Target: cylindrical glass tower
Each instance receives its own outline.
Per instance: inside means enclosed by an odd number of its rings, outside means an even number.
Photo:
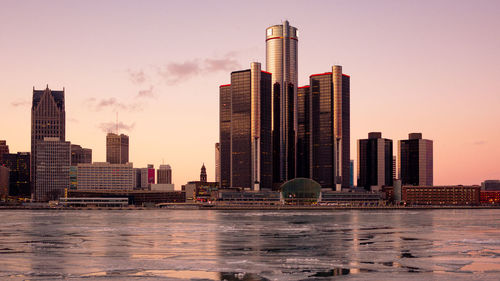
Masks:
[[[273,127],[273,174],[274,182],[283,182],[295,177],[295,150],[297,135],[297,120],[296,116],[297,100],[298,68],[298,32],[297,28],[290,26],[287,20],[280,25],[275,25],[266,29],[266,70],[272,73]]]

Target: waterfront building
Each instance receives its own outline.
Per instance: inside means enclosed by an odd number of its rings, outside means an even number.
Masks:
[[[422,133],[409,133],[409,140],[400,140],[398,143],[398,155],[399,153],[398,162],[399,177],[401,180],[403,185],[428,186],[433,186],[433,140],[422,139]]]
[[[481,183],[481,190],[486,191],[500,191],[500,180],[485,180],[485,181]]]
[[[42,140],[37,141],[35,150],[37,155],[33,158],[37,161],[34,164],[36,168],[35,183],[34,190],[35,200],[43,202],[57,199],[63,195],[65,190],[69,187],[70,181],[70,163],[71,159],[70,142],[62,141],[56,137],[47,137]]]
[[[216,143],[215,146],[215,180],[216,182],[220,182],[221,180],[221,174],[220,159],[221,155],[220,154],[220,143]]]
[[[70,166],[69,171],[69,178],[70,180],[69,189],[74,190],[76,190],[78,185],[78,177],[77,179],[78,173],[78,167],[76,166]]]
[[[424,186],[402,185],[402,199],[406,204],[415,205],[478,205],[480,202],[480,186],[464,186],[460,185],[456,186]]]
[[[493,190],[487,191],[481,190],[480,195],[480,203],[483,205],[500,205],[500,190]]]
[[[186,184],[182,186],[182,190],[186,195],[186,201],[187,203],[215,201],[216,199],[219,184],[218,182],[213,182],[191,181]]]
[[[42,90],[36,90],[33,86],[33,95],[31,113],[31,164],[31,177],[34,187],[36,187],[36,165],[38,162],[36,158],[38,154],[36,150],[38,141],[43,141],[45,137],[56,138],[63,142],[65,141],[65,90],[59,91],[50,90],[47,85],[46,89]]]
[[[0,163],[1,163],[3,155],[5,154],[9,154],[9,146],[7,145],[5,140],[0,140]]]
[[[156,183],[158,184],[151,184],[151,191],[174,191],[175,189],[175,188],[174,184],[160,183]]]
[[[108,133],[106,137],[106,162],[113,164],[125,164],[129,162],[129,138],[127,135],[121,134],[120,135],[112,133]]]
[[[393,186],[393,145],[392,140],[383,138],[381,132],[372,132],[368,134],[368,139],[362,139],[358,140],[358,177],[357,186],[363,187],[367,190],[379,190],[385,186]]]
[[[231,89],[230,84],[226,85],[221,85],[219,89],[220,93],[219,106],[220,123],[219,126],[220,132],[219,136],[220,150],[220,188],[226,188],[230,187],[231,167]]]
[[[4,198],[9,195],[9,174],[10,170],[6,166],[0,165],[0,198]]]
[[[248,70],[235,71],[231,73],[231,84],[220,86],[221,118],[220,132],[221,154],[221,187],[238,187],[256,190],[263,188],[272,189],[272,154],[271,131],[271,74],[261,70],[261,64],[253,62]]]
[[[296,116],[297,100],[298,70],[298,32],[297,28],[290,26],[288,21],[284,21],[282,24],[269,27],[266,30],[266,70],[272,74],[272,79],[271,83],[273,122],[272,121],[273,155],[273,183],[279,183],[284,182],[295,177],[296,172],[295,161],[295,148],[297,140],[297,120]]]
[[[207,182],[207,177],[206,168],[203,162],[201,169],[200,176],[200,181],[203,182]]]
[[[77,166],[77,164],[82,163],[92,163],[92,149],[84,148],[83,149],[80,145],[72,144],[71,145],[71,166]]]
[[[9,176],[9,196],[15,196],[22,197],[26,198],[31,196],[30,166],[30,162],[31,156],[29,152],[19,152],[15,154],[4,154],[1,162],[0,160],[0,164],[5,166],[10,169]]]
[[[157,171],[157,183],[160,184],[172,184],[172,171],[171,166],[167,164],[168,165],[160,165],[158,170]]]
[[[298,89],[297,119],[298,123],[297,154],[297,173],[305,177],[309,177],[315,180],[324,188],[339,190],[350,187],[350,91],[350,77],[342,72],[342,67],[338,65],[332,67],[332,72],[310,75],[310,86],[305,86]]]
[[[354,160],[350,160],[350,186],[351,188],[354,187]]]
[[[105,162],[97,162],[89,164],[78,164],[77,175],[78,183],[77,190],[133,190],[134,178],[134,171],[132,163],[120,164],[113,164]]]
[[[129,198],[129,205],[142,206],[148,206],[165,203],[184,203],[186,200],[185,192],[181,191],[155,191],[133,190],[70,190],[68,193],[68,198],[76,199],[77,198],[84,198],[87,200],[91,198]]]
[[[133,185],[135,190],[136,189],[141,189],[141,168],[133,168],[134,178]]]
[[[150,185],[155,183],[155,172],[154,165],[150,164],[148,164],[146,168],[141,168],[141,174],[140,181],[141,183],[140,188],[144,190],[150,190]]]
[[[232,204],[240,206],[245,205],[245,206],[266,205],[281,205],[281,193],[277,191],[264,190],[258,191],[239,191],[227,189],[225,190],[221,190],[217,195],[217,205],[232,205]]]

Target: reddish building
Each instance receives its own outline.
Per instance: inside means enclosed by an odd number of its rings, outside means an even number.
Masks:
[[[500,191],[481,191],[480,194],[480,203],[483,204],[492,205],[496,205],[500,204]]]
[[[402,186],[402,200],[408,204],[425,205],[478,205],[480,202],[480,186],[460,186]]]

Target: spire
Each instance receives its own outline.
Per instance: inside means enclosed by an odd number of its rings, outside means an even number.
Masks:
[[[207,182],[207,176],[206,169],[204,163],[203,163],[201,168],[200,179],[201,182]]]

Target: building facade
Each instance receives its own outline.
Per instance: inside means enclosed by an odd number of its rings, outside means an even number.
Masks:
[[[160,184],[172,184],[172,170],[170,165],[160,165],[158,170],[157,171],[157,183]]]
[[[1,163],[3,155],[5,154],[9,154],[9,146],[7,145],[5,140],[0,140],[0,163]]]
[[[275,183],[284,182],[295,177],[296,170],[295,163],[295,150],[297,139],[297,120],[296,116],[297,100],[298,70],[298,32],[297,28],[290,26],[288,21],[284,21],[282,24],[269,27],[266,30],[266,70],[272,74],[271,88],[272,96],[272,105],[273,119],[272,124],[273,146],[273,175]]]
[[[79,145],[71,144],[71,166],[77,166],[77,164],[84,163],[92,163],[92,149],[84,148],[83,148]]]
[[[27,198],[31,196],[31,189],[30,166],[30,162],[31,156],[29,152],[20,152],[15,154],[4,154],[2,160],[0,164],[5,166],[10,169],[9,178],[9,195],[11,196],[22,197]]]
[[[216,143],[215,146],[215,182],[220,182],[221,180],[221,174],[220,159],[221,155],[220,154],[220,143]]]
[[[0,165],[0,198],[4,198],[8,196],[9,194],[9,185],[10,179],[9,181],[10,172],[9,168],[5,167],[7,166]]]
[[[261,63],[251,63],[251,69],[231,72],[231,84],[220,87],[221,101],[221,125],[220,129],[221,157],[221,187],[238,187],[256,190],[263,188],[272,189],[272,154],[271,131],[271,74],[261,70]]]
[[[298,87],[297,102],[297,121],[298,125],[297,130],[297,141],[296,150],[297,154],[296,159],[296,177],[311,178],[313,174],[312,167],[313,169],[312,138],[312,107],[310,86]]]
[[[129,162],[129,138],[127,135],[121,134],[120,135],[112,133],[108,133],[106,137],[106,162],[113,164],[125,164]]]
[[[500,180],[485,180],[485,181],[481,183],[481,190],[486,191],[500,191]]]
[[[400,140],[398,143],[398,173],[403,185],[428,186],[433,186],[433,140],[422,139],[422,133],[409,133],[409,140]]]
[[[200,173],[200,181],[203,182],[207,182],[207,175],[206,168],[203,162]]]
[[[402,199],[406,204],[425,205],[478,205],[480,202],[480,186],[414,186],[410,185],[408,186],[402,186]]]
[[[362,139],[358,140],[358,176],[357,187],[363,187],[367,190],[379,190],[385,186],[393,186],[393,144],[392,140],[382,138],[382,134],[379,132],[372,132],[368,134],[368,139]]]
[[[31,114],[31,165],[31,178],[35,187],[36,185],[36,165],[38,162],[36,158],[37,156],[36,146],[38,141],[43,141],[45,137],[53,138],[57,138],[61,141],[65,142],[65,90],[59,91],[52,91],[48,86],[43,90],[36,90],[33,87],[33,94]]]
[[[141,186],[140,184],[141,189],[146,190],[150,190],[151,184],[154,184],[155,182],[155,172],[154,165],[150,164],[148,164],[146,168],[141,168],[141,176],[140,181],[141,179]]]
[[[70,146],[70,142],[62,141],[55,137],[51,138],[46,137],[45,140],[37,141],[36,146],[36,150],[37,155],[34,157],[37,161],[35,164],[36,169],[34,194],[36,201],[43,202],[51,200],[56,200],[64,194],[65,189],[69,188],[70,182],[70,163],[71,159]]]
[[[78,183],[77,190],[134,190],[134,172],[132,163],[120,164],[113,164],[105,162],[98,162],[90,164],[78,164],[77,175]]]

